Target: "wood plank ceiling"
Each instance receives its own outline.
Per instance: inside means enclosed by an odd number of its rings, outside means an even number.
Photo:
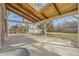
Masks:
[[[78,10],[78,4],[76,3],[51,3],[46,5],[48,6],[46,6],[40,10],[38,10],[37,6],[36,8],[34,4],[30,3],[7,3],[6,6],[7,9],[13,12],[14,12],[19,15],[25,18],[30,21],[34,22],[38,22],[44,20],[45,19],[49,19],[47,18],[53,17],[67,13],[73,11]]]

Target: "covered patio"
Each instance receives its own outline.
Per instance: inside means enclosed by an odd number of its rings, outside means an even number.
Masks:
[[[31,56],[66,56],[64,55],[69,56],[75,56],[79,55],[79,44],[78,33],[74,34],[76,33],[68,33],[52,32],[48,32],[49,29],[47,29],[52,27],[47,24],[51,24],[52,21],[56,19],[60,19],[62,18],[71,16],[75,18],[75,19],[79,19],[78,12],[78,6],[79,4],[77,3],[50,3],[46,4],[38,3],[8,3],[4,4],[0,4],[0,48],[4,49],[8,49],[12,47],[16,48],[14,47],[26,48],[29,52]],[[8,14],[7,14],[8,12],[7,11],[14,13],[22,17],[23,20],[21,21],[15,20],[17,19],[13,20],[10,20]],[[15,22],[22,23],[25,27],[23,28],[27,27],[27,29],[26,30],[22,29],[23,27],[20,28],[21,23],[20,25],[17,25],[17,27],[12,29],[11,31],[11,28],[8,26],[10,26],[8,22]],[[67,35],[71,35],[69,36],[73,37],[68,39]],[[39,24],[41,28],[37,28],[37,27]],[[63,38],[60,36],[64,36]],[[39,6],[43,5],[42,6],[42,7]],[[66,38],[68,40],[65,40]],[[16,17],[18,16],[13,16]],[[75,37],[75,41],[74,39]],[[65,39],[64,38],[65,36]]]

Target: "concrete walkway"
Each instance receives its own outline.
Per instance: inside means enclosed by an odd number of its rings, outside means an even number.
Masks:
[[[7,38],[5,43],[7,44],[4,46],[9,47],[23,47],[28,49],[30,53],[31,56],[61,56],[59,55],[64,56],[79,56],[79,48],[75,48],[70,45],[70,41],[64,40],[59,38],[55,38],[47,37],[47,40],[45,40],[44,36],[39,36],[31,35],[27,35],[21,34],[23,35],[17,34],[19,35],[9,35],[9,37]]]

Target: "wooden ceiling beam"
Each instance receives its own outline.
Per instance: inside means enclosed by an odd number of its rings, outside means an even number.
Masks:
[[[42,23],[47,21],[51,22],[49,21],[54,20],[61,18],[63,18],[69,16],[77,15],[78,14],[78,10],[76,10],[63,14],[59,15],[55,17],[51,17],[48,19],[42,20],[44,21],[39,21],[39,23]]]
[[[33,18],[34,19],[38,21],[41,19],[37,17],[36,17],[33,12],[32,14],[31,11],[32,9],[29,10],[23,6],[22,6],[18,4],[15,5],[20,6],[18,7],[22,8],[22,10],[26,12],[26,14]],[[35,10],[34,12],[36,12]],[[27,5],[27,4],[26,3],[26,5]],[[24,8],[23,9],[23,7],[24,7]]]
[[[28,4],[23,3],[23,4],[18,3],[18,5],[19,5],[25,10],[29,13],[34,16],[40,20],[45,19],[41,17],[43,16],[40,17],[41,13],[40,15],[38,11],[37,13],[36,9],[35,11],[32,6],[30,7],[31,6],[27,3]]]
[[[36,10],[36,14],[42,19],[46,19],[45,18],[41,13],[39,10],[37,10],[36,6],[32,3],[28,3],[29,7],[31,7],[35,12]]]
[[[45,19],[49,19],[48,18],[45,14],[41,13],[45,18]]]
[[[13,3],[11,4],[7,4],[11,6],[22,13],[36,21],[39,21],[39,19],[30,14],[22,8],[21,9],[21,5],[20,7],[19,5],[15,3],[16,4]]]
[[[23,14],[12,7],[10,5],[6,5],[6,8],[11,11],[23,17],[32,22],[37,22],[34,20],[29,17],[28,17],[24,14]]]
[[[57,8],[60,13],[60,14],[64,14],[69,12],[72,11],[77,10],[77,6],[78,8],[77,3],[55,3],[55,4]]]
[[[49,4],[43,8],[41,9],[41,13],[45,16],[46,16],[47,19],[51,17],[53,17],[59,15],[59,14],[55,7],[51,2],[50,4]]]
[[[60,16],[61,14],[55,3],[52,3],[55,8],[57,11]]]

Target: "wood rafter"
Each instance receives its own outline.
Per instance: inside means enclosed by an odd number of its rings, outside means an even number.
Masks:
[[[58,16],[63,15],[63,14],[69,13],[74,11],[77,10],[77,3],[75,3],[73,4],[73,3],[68,3],[69,4],[61,3],[59,4],[59,3],[48,3],[48,5],[43,8],[41,10],[38,10],[38,8],[33,3],[16,3],[16,4],[15,3],[8,3],[8,5],[12,8],[13,8],[11,11],[12,11],[18,14],[21,14],[21,16],[24,16],[26,19],[29,19],[30,21],[33,21],[33,22],[38,22],[43,20],[48,19],[52,17],[54,18]],[[17,10],[15,11],[15,10]],[[14,9],[14,10],[13,10]],[[17,11],[17,12],[16,12]]]
[[[43,15],[43,20],[49,18],[42,13],[41,12],[34,4],[28,4],[34,8],[32,9],[34,9],[38,12],[39,10],[39,15],[40,13],[42,17]]]
[[[52,3],[54,6],[59,15],[61,15],[61,14],[57,7],[55,3]]]
[[[23,17],[32,22],[36,22],[36,21],[29,17],[28,17],[24,14],[18,11],[14,8],[13,9],[10,5],[6,5],[6,8],[11,11]]]
[[[67,17],[68,16],[72,16],[78,14],[78,11],[76,10],[62,15],[57,15],[59,16],[49,18],[42,21],[39,21],[39,23],[42,23],[48,21],[54,20],[60,18]]]
[[[32,7],[34,6],[31,6],[31,4],[26,3],[28,4],[22,3],[24,4],[19,4],[21,7],[34,16],[40,20],[43,20],[45,18],[34,8]]]
[[[7,4],[14,8],[18,11],[22,12],[24,14],[28,17],[32,18],[33,20],[38,21],[40,19],[38,19],[26,11],[22,8],[20,8],[22,7],[17,4],[11,3],[13,4]]]

